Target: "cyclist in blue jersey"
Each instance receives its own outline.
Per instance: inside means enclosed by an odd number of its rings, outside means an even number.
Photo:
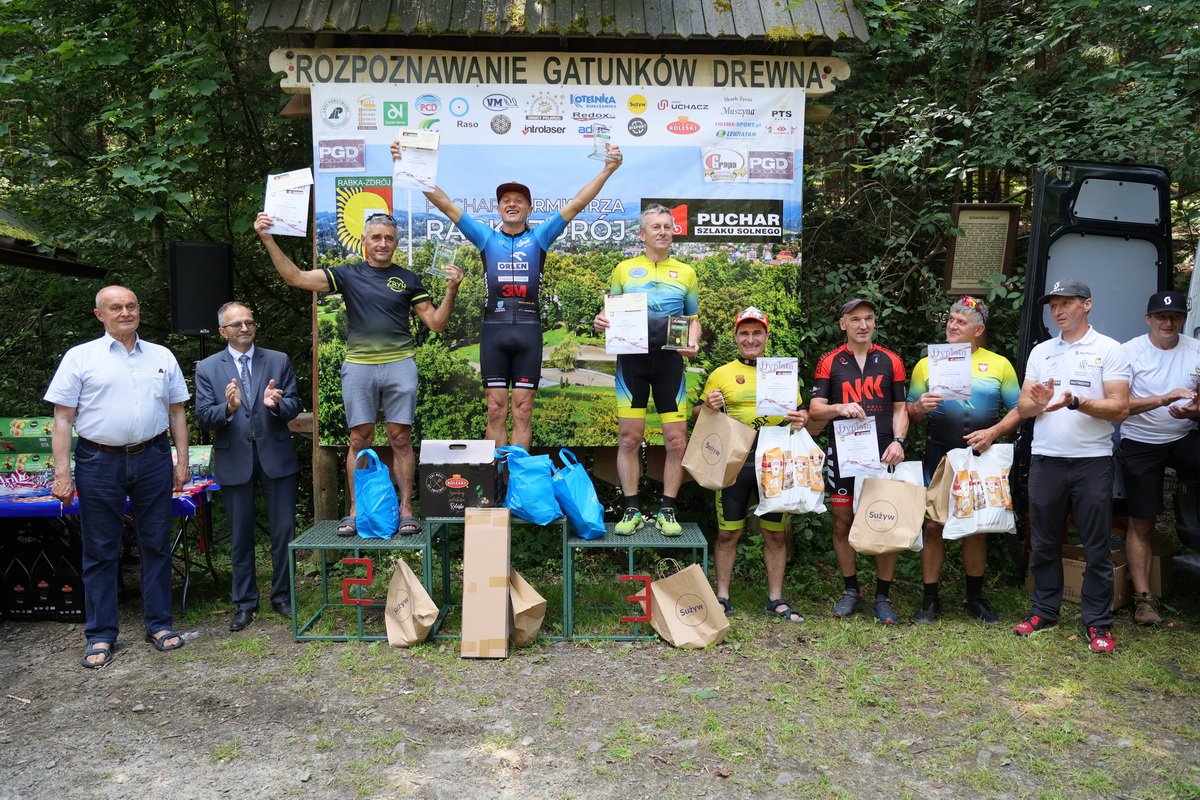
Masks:
[[[558,211],[535,227],[527,223],[534,206],[529,188],[523,184],[509,181],[497,187],[496,196],[501,224],[498,231],[472,218],[439,187],[424,194],[480,252],[485,271],[486,297],[480,341],[480,368],[487,405],[486,437],[500,446],[507,444],[509,408],[512,416],[512,443],[530,448],[532,440],[531,422],[534,398],[540,379],[542,356],[542,333],[539,308],[542,273],[549,249],[566,228],[567,223],[587,207],[621,163],[620,149],[613,145],[601,171]],[[393,158],[400,158],[399,144],[392,144]]]

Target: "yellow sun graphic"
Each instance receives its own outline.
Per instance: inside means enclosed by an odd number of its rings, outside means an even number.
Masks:
[[[337,224],[336,231],[337,240],[346,250],[360,255],[364,253],[362,244],[363,226],[367,217],[375,213],[392,213],[386,201],[378,194],[358,188],[338,188],[336,195]]]

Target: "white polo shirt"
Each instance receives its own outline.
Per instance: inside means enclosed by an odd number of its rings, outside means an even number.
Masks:
[[[190,395],[176,359],[167,348],[138,338],[131,353],[123,344],[106,333],[102,337],[71,348],[64,355],[44,397],[48,402],[76,409],[75,431],[80,436],[102,445],[126,446],[144,442],[167,430],[169,426],[169,404],[186,402]]]
[[[1164,395],[1176,389],[1195,391],[1200,387],[1200,340],[1180,334],[1177,345],[1166,351],[1154,345],[1147,333],[1124,343],[1123,347],[1131,369],[1130,396],[1141,398]],[[1178,440],[1197,427],[1197,420],[1172,418],[1167,407],[1159,407],[1128,417],[1121,427],[1121,437],[1148,444],[1164,444]],[[1177,405],[1185,405],[1187,401],[1179,401]]]
[[[1084,336],[1074,343],[1065,343],[1060,332],[1056,337],[1040,343],[1033,348],[1026,365],[1025,379],[1046,383],[1052,377],[1055,382],[1055,402],[1067,388],[1077,397],[1085,399],[1107,399],[1104,381],[1130,381],[1130,367],[1121,344],[1090,326]],[[1032,454],[1076,458],[1111,456],[1113,451],[1112,445],[1113,423],[1087,415],[1080,411],[1061,408],[1052,412],[1039,414],[1035,419]]]

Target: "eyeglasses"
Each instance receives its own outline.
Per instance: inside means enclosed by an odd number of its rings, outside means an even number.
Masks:
[[[254,320],[243,322],[232,322],[220,327],[231,329],[239,330],[243,328],[250,329],[256,328],[257,324]]]

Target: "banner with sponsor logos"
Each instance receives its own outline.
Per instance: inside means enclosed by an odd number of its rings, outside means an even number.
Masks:
[[[402,128],[433,130],[440,134],[437,183],[470,216],[494,227],[499,225],[494,187],[509,180],[527,184],[533,196],[532,226],[559,210],[600,171],[603,161],[595,159],[597,136],[620,147],[624,161],[589,206],[570,223],[552,251],[578,259],[583,270],[596,261],[595,286],[606,287],[613,262],[580,255],[595,252],[629,258],[642,252],[637,220],[645,205],[663,203],[675,219],[673,255],[694,263],[703,283],[702,261],[719,253],[754,265],[772,261],[781,242],[797,241],[801,227],[804,91],[792,88],[728,90],[710,87],[559,87],[544,85],[316,84],[312,88],[317,249],[321,264],[360,257],[364,219],[376,212],[392,213],[398,220],[401,245],[394,260],[401,263],[430,243],[467,244],[454,226],[418,192],[391,188],[392,161],[389,146]],[[545,389],[592,379],[581,371],[548,369],[542,374]],[[541,298],[547,333],[571,314],[561,313],[562,298],[551,293]],[[578,438],[545,443],[584,445]],[[322,425],[322,444],[340,443],[329,439]],[[449,432],[445,438],[462,438],[468,432]]]

